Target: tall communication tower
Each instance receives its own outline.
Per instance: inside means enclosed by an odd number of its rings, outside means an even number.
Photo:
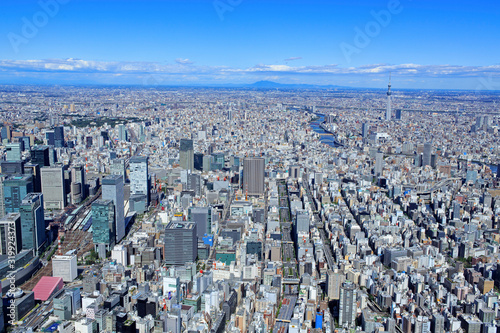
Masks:
[[[387,96],[387,107],[385,117],[386,122],[391,120],[392,113],[391,104],[391,94],[392,96],[391,87],[391,74],[390,74],[388,87]]]

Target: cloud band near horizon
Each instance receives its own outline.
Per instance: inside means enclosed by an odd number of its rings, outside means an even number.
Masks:
[[[179,58],[170,64],[150,62],[115,62],[94,61],[71,59],[19,60],[0,60],[0,74],[27,77],[43,74],[97,74],[112,77],[127,75],[134,75],[140,78],[162,75],[171,77],[179,76],[184,78],[183,82],[190,80],[198,83],[201,79],[227,83],[242,82],[260,77],[279,81],[280,79],[295,76],[299,81],[301,77],[308,77],[307,83],[324,84],[318,78],[331,77],[365,78],[369,79],[382,78],[392,73],[393,78],[405,80],[448,79],[492,78],[496,81],[500,81],[500,65],[482,66],[436,65],[404,64],[373,64],[356,67],[342,67],[338,65],[308,66],[270,65],[260,64],[247,68],[235,68],[224,66],[209,66],[195,65],[191,60]],[[469,89],[476,89],[476,83]],[[314,82],[316,77],[320,82]]]

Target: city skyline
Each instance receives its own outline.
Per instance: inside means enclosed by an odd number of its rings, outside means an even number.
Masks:
[[[460,89],[489,91],[500,90],[500,66],[495,56],[498,46],[494,42],[499,31],[494,12],[498,11],[499,4],[483,1],[472,4],[466,1],[437,3],[404,1],[362,1],[347,6],[338,1],[309,3],[302,1],[247,2],[234,0],[149,2],[145,4],[134,1],[90,1],[45,0],[5,2],[0,28],[2,32],[0,63],[0,84],[114,84],[154,86],[171,85],[250,84],[261,81],[284,83],[373,88],[385,88],[389,72],[393,73],[393,86],[402,89]]]

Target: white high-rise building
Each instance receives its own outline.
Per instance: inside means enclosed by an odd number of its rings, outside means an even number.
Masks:
[[[130,158],[129,164],[130,174],[130,193],[133,195],[139,194],[142,195],[146,195],[147,199],[148,199],[147,203],[149,204],[149,198],[148,161],[148,157],[138,156]]]
[[[128,264],[128,260],[127,249],[125,246],[121,245],[115,245],[115,246],[112,251],[111,258],[116,261],[117,264],[121,264],[126,267]]]
[[[58,256],[60,255],[55,255],[52,260],[53,274],[54,277],[61,277],[64,282],[73,282],[76,277],[78,276],[77,271],[77,255],[66,255]]]
[[[64,183],[64,171],[63,166],[53,166],[49,167],[44,167],[40,169],[41,173],[41,184],[42,192],[44,196],[44,209],[51,209],[62,210],[66,205],[66,193]]]

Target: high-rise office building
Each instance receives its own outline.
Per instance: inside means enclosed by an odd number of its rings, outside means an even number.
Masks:
[[[330,300],[339,300],[340,296],[340,288],[342,284],[345,280],[345,274],[344,274],[340,272],[335,272],[331,270],[328,270],[327,273],[326,281],[327,291],[327,295]]]
[[[212,207],[190,207],[188,211],[188,220],[192,222],[196,223],[197,229],[197,236],[200,241],[205,234],[211,234],[212,211]]]
[[[9,213],[18,212],[22,201],[28,193],[33,192],[33,181],[31,175],[25,175],[23,176],[10,176],[3,180],[3,191],[4,199],[5,213]]]
[[[293,165],[289,167],[289,177],[294,179],[298,179],[300,174],[300,166],[296,165]]]
[[[118,127],[118,140],[121,141],[128,141],[128,133],[126,125],[122,124],[121,123]]]
[[[56,255],[52,258],[53,276],[62,278],[64,282],[73,282],[76,277],[78,276],[77,271],[77,257],[74,253],[74,255]]]
[[[85,145],[87,149],[90,149],[91,148],[93,144],[93,140],[92,136],[87,136],[85,139]]]
[[[24,164],[23,171],[23,173],[27,175],[31,175],[33,178],[33,192],[40,193],[41,193],[41,182],[40,167],[36,164],[30,163],[26,163],[28,164]]]
[[[10,252],[14,251],[17,255],[22,249],[22,242],[21,221],[21,217],[19,213],[9,213],[0,219],[0,255],[8,256]],[[14,247],[9,249],[9,245],[14,245]]]
[[[129,159],[130,181],[130,193],[134,195],[145,195],[147,199],[147,204],[149,204],[149,182],[148,161],[148,157],[140,156],[136,156]]]
[[[126,168],[125,159],[112,159],[110,165],[110,174],[114,175],[118,175],[123,177],[123,180],[125,183],[126,179]]]
[[[445,321],[444,316],[438,313],[432,315],[431,324],[431,331],[435,333],[444,333],[445,331]]]
[[[71,169],[71,200],[72,204],[78,204],[82,202],[86,197],[85,173],[84,167],[81,165],[77,166],[73,166]]]
[[[107,250],[111,250],[114,246],[116,237],[115,234],[115,212],[114,205],[112,200],[97,200],[92,203],[92,214],[93,242],[96,247],[101,244],[105,246]]]
[[[302,212],[298,211],[295,217],[293,228],[295,232],[295,237],[297,237],[299,233],[304,233],[309,234],[310,226],[310,218],[308,213],[306,212]]]
[[[195,153],[194,154],[194,167],[192,167],[196,170],[203,171],[203,159],[204,155],[201,153],[197,153],[199,152]]]
[[[24,161],[18,160],[16,161],[1,161],[0,163],[1,173],[7,175],[20,175],[24,173]]]
[[[362,126],[362,137],[364,138],[368,137],[369,131],[369,124],[365,123],[363,123]]]
[[[46,144],[50,146],[54,146],[55,144],[55,134],[53,130],[49,131],[46,131],[45,134]]]
[[[219,153],[212,153],[212,155],[214,158],[214,164],[217,164],[217,169],[223,169],[225,166],[225,154],[221,152],[217,152]]]
[[[265,160],[262,158],[251,157],[243,159],[243,191],[249,195],[260,195],[264,194],[265,164]]]
[[[64,127],[62,126],[58,126],[54,128],[54,146],[57,148],[61,148],[65,147],[64,131]]]
[[[34,146],[31,150],[31,163],[36,164],[41,168],[45,166],[50,166],[49,153],[49,147],[47,146],[41,145],[43,146]]]
[[[180,162],[180,166],[182,169],[189,170],[194,170],[194,155],[193,140],[187,139],[181,139],[180,141],[179,158]]]
[[[382,152],[377,152],[376,155],[375,169],[374,172],[375,176],[381,176],[383,171],[384,161],[383,156],[384,156]]]
[[[29,151],[31,146],[31,140],[29,136],[20,136],[22,137],[18,137],[19,142],[21,142],[22,143],[23,151]]]
[[[10,126],[5,126],[1,127],[1,136],[2,140],[6,140],[10,141],[12,137],[11,135],[11,131]]]
[[[23,240],[22,245],[23,249],[27,250],[34,249],[36,254],[43,247],[46,240],[44,212],[43,204],[44,198],[42,193],[29,193],[22,201],[21,206],[19,211],[21,216],[21,227]]]
[[[64,176],[64,170],[63,166],[52,166],[41,168],[41,182],[42,192],[44,195],[44,209],[52,209],[61,210],[65,207],[67,203],[66,198],[66,192]]]
[[[55,146],[49,146],[49,160],[50,166],[55,166],[58,160],[57,157],[57,150],[53,147]]]
[[[4,216],[6,214],[5,210],[4,191],[3,181],[8,177],[5,175],[0,174],[0,217]]]
[[[67,320],[71,319],[72,314],[71,303],[71,296],[61,291],[53,298],[53,305],[54,315],[58,317],[61,320]],[[53,267],[54,269],[54,265],[53,263]],[[55,276],[57,275],[52,275]]]
[[[194,191],[196,196],[201,196],[201,178],[199,174],[188,174],[187,176],[186,189],[189,191]]]
[[[123,180],[122,176],[116,175],[110,175],[102,179],[102,200],[109,200],[113,201],[115,214],[114,218],[115,222],[115,227],[114,227],[116,239],[117,244],[125,235],[125,231],[124,208]]]
[[[349,327],[355,325],[355,321],[357,312],[357,293],[356,286],[351,281],[345,281],[340,288],[339,314],[339,325],[342,326],[346,323]]]
[[[210,155],[204,155],[203,158],[203,164],[202,168],[204,172],[208,172],[212,170],[212,165],[214,161],[214,157]]]
[[[165,263],[168,265],[183,265],[188,262],[195,262],[198,254],[197,251],[197,227],[195,222],[171,222],[166,226],[165,233]]]
[[[8,143],[5,148],[6,152],[6,160],[9,161],[19,161],[22,159],[22,155],[23,147],[22,148],[23,143],[21,142],[14,142],[12,143]]]
[[[429,165],[430,167],[431,163],[432,144],[433,143],[425,143],[424,145],[422,161],[422,166],[424,167]]]
[[[396,109],[396,120],[402,120],[402,110],[400,109]]]

